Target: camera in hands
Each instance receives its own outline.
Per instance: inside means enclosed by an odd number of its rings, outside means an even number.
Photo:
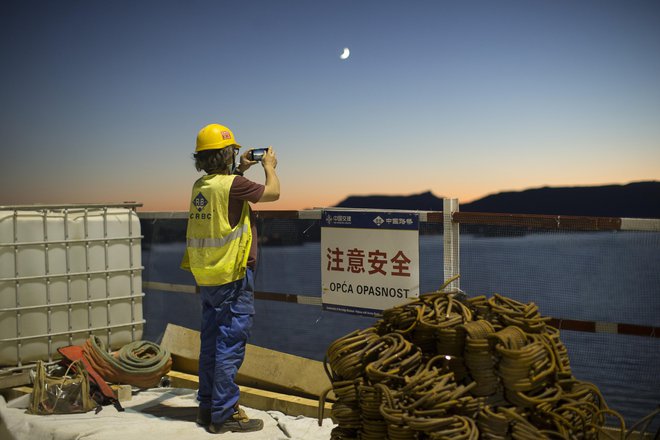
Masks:
[[[261,161],[264,155],[268,150],[268,148],[255,148],[257,149],[253,149],[248,152],[248,158],[253,161]]]

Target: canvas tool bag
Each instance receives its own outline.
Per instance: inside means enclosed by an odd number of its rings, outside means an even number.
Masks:
[[[34,379],[33,389],[28,410],[29,413],[43,415],[81,413],[88,412],[97,406],[90,396],[90,385],[88,376],[83,365],[78,362],[71,363],[62,377],[48,375],[42,361],[37,361],[36,371]],[[74,372],[70,377],[69,373],[75,365]]]

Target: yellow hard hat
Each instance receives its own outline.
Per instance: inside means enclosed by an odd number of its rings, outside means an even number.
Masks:
[[[197,136],[195,153],[197,152],[214,149],[221,149],[232,145],[240,149],[240,146],[236,142],[232,131],[225,126],[218,124],[209,124],[200,130]]]

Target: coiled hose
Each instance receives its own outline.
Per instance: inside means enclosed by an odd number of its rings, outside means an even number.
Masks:
[[[112,354],[108,353],[102,340],[95,336],[91,336],[83,346],[83,354],[95,371],[108,382],[127,384],[141,388],[148,388],[158,385],[162,377],[171,370],[172,360],[169,351],[152,342],[146,341],[136,341],[125,345],[118,351]]]

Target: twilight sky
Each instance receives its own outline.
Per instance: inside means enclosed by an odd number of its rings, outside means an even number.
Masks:
[[[144,210],[188,210],[190,185],[198,177],[191,160],[197,130],[214,121],[229,126],[243,146],[275,147],[283,197],[256,209],[300,209],[334,205],[348,195],[433,193],[467,202],[494,192],[544,186],[591,185],[660,179],[660,2],[651,0],[389,1],[385,0],[87,1],[56,1],[4,0],[0,5],[0,205],[13,204],[136,201],[144,203]],[[261,166],[248,170],[247,177],[263,183]],[[343,46],[352,50],[348,60],[339,59]]]

